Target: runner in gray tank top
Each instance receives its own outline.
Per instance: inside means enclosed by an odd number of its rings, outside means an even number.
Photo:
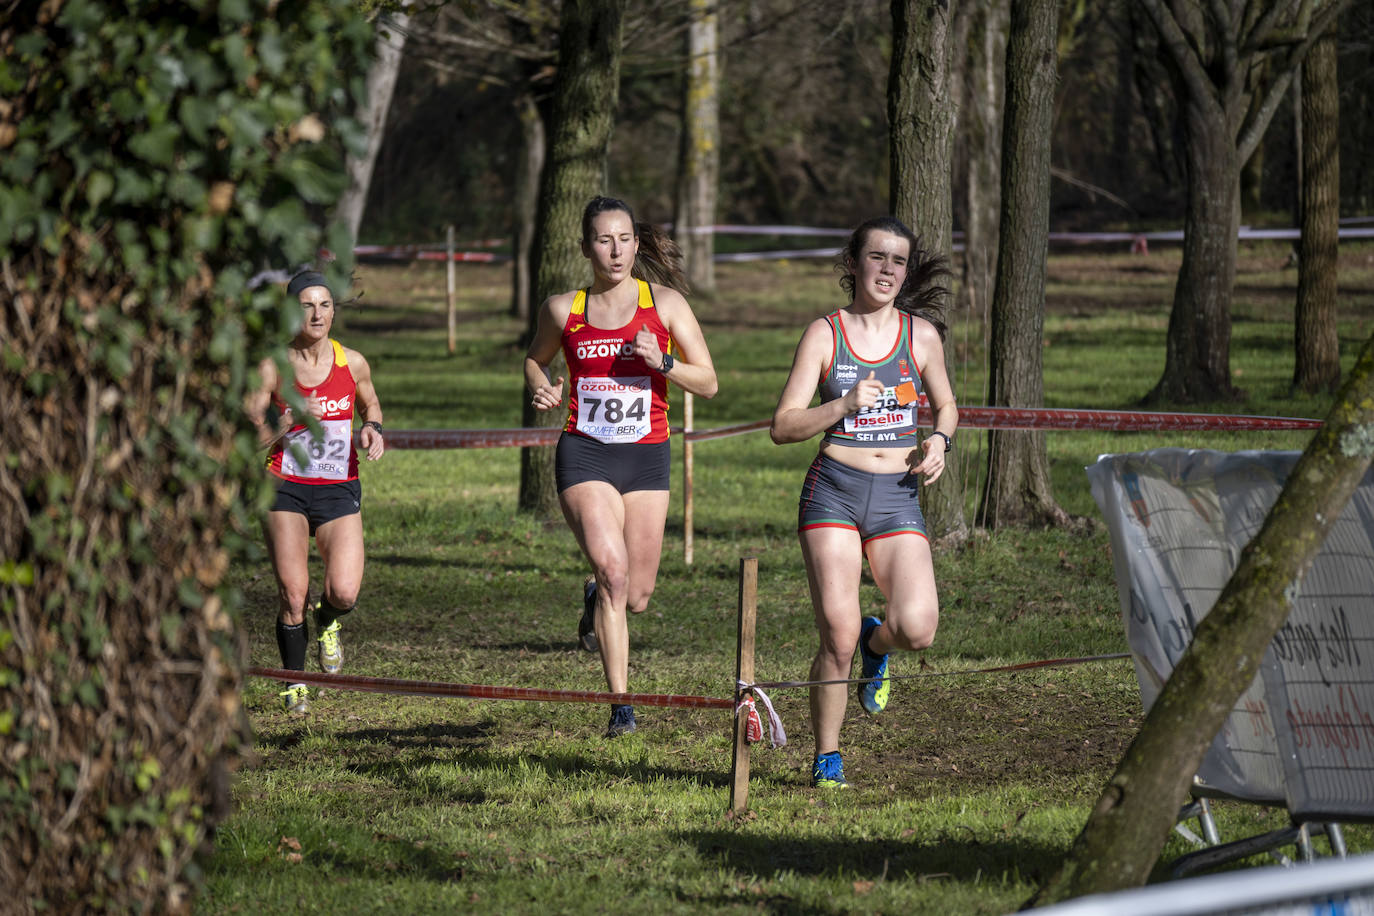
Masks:
[[[856,645],[862,661],[859,703],[871,715],[884,710],[890,693],[888,653],[894,649],[919,650],[932,644],[938,621],[938,603],[931,552],[919,506],[919,484],[931,484],[942,474],[958,421],[958,411],[943,361],[943,326],[935,314],[945,290],[937,284],[946,271],[943,260],[923,250],[912,231],[893,217],[880,217],[858,226],[842,253],[842,286],[850,296],[849,306],[811,323],[803,334],[772,422],[771,435],[776,443],[800,442],[825,432],[818,456],[804,482],[799,508],[799,532],[819,634],[819,646],[809,674],[814,681],[849,679]],[[843,683],[811,687],[810,703],[816,754],[812,770],[812,785],[823,788],[847,787],[838,743],[848,695]],[[875,582],[887,600],[886,619],[861,614],[858,589],[865,555]],[[934,413],[934,430],[923,438],[916,425],[916,406],[926,398]]]

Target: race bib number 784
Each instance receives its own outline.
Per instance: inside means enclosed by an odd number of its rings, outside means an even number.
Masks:
[[[634,377],[584,377],[578,380],[576,388],[578,411],[576,428],[582,433],[604,443],[625,443],[641,441],[650,433],[651,425],[652,388],[649,376]]]

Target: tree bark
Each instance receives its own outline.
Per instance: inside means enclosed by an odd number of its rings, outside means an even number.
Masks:
[[[530,260],[537,213],[538,193],[546,152],[546,141],[543,117],[531,91],[521,93],[516,105],[522,132],[521,158],[514,189],[514,209],[515,223],[512,250],[513,250],[511,315],[523,319],[528,323],[537,303],[531,303],[532,293]]]
[[[683,252],[688,280],[694,292],[708,295],[714,293],[714,226],[719,178],[719,157],[720,143],[717,3],[713,0],[690,0],[691,23],[688,32],[688,63],[685,81],[681,152],[675,225],[676,239]]]
[[[582,210],[588,200],[604,191],[607,154],[617,106],[623,22],[627,0],[565,0],[560,15],[558,63],[549,128],[550,148],[543,176],[533,244],[534,303],[586,283],[589,277],[580,246]],[[522,448],[519,509],[552,518],[559,510],[554,474],[554,447]],[[558,411],[536,411],[523,395],[523,426],[560,426],[567,417]],[[553,377],[567,374],[561,355],[549,367]],[[538,308],[531,308],[531,323],[537,319]]]
[[[1003,129],[1000,240],[991,318],[989,405],[1024,407],[1043,407],[1042,349],[1049,217],[1050,143],[1056,74],[1057,0],[1012,0],[1006,64],[1006,111]],[[979,517],[989,528],[1064,522],[1068,517],[1055,503],[1050,482],[1046,434],[1041,431],[990,430],[989,434],[989,470]]]
[[[968,50],[969,56],[965,94],[968,103],[961,108],[967,151],[965,188],[967,212],[962,276],[964,293],[973,318],[985,339],[998,253],[997,228],[1000,210],[1000,176],[1009,0],[989,0],[973,9]]]
[[[952,213],[951,168],[954,91],[951,81],[948,4],[937,0],[892,0],[893,44],[888,94],[891,213],[912,227],[931,251],[949,260],[952,252]],[[969,534],[964,509],[963,473],[958,461],[951,461],[938,482],[922,490],[922,509],[932,542],[960,544]],[[953,376],[956,356],[949,335],[945,340],[945,363]]]
[[[1267,646],[1288,616],[1289,600],[1369,466],[1374,445],[1374,339],[1370,337],[1328,417],[1297,463],[1259,533],[1242,553],[1239,564],[1212,609],[1198,625],[1193,640],[1180,659],[1060,869],[1031,900],[1032,905],[1046,905],[1082,895],[1109,892],[1143,884],[1157,860],[1206,751],[1239,697],[1254,679]]]
[[[1305,392],[1333,391],[1339,386],[1340,368],[1336,313],[1338,284],[1339,154],[1339,96],[1336,39],[1330,32],[1314,45],[1303,64],[1303,170],[1301,174],[1302,213],[1295,326],[1295,370],[1292,387]]]
[[[1225,113],[1211,96],[1190,95],[1183,99],[1185,176],[1187,195],[1182,256],[1166,338],[1166,362],[1163,376],[1145,401],[1187,403],[1232,400],[1240,394],[1230,381],[1229,357],[1231,301],[1235,277],[1239,220],[1238,158]]]
[[[356,245],[364,213],[374,167],[384,136],[388,112],[399,72],[410,19],[409,15],[402,9],[378,17],[374,59],[367,76],[367,105],[358,112],[358,119],[366,127],[367,145],[365,152],[360,156],[348,155],[345,163],[350,184],[336,206],[336,219],[347,228],[349,241]]]

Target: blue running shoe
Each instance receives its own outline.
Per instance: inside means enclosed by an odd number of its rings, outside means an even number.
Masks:
[[[868,640],[872,631],[882,625],[882,621],[872,616],[863,619],[859,641],[861,660],[862,679],[873,679],[859,684],[857,691],[860,703],[865,712],[871,715],[876,715],[884,710],[888,702],[890,690],[890,679],[888,675],[888,655],[875,656],[868,651]]]
[[[594,577],[588,577],[584,584],[584,611],[578,626],[578,638],[583,650],[590,652],[596,652],[599,648],[599,643],[594,629],[595,625],[595,613],[597,593],[597,585]]]
[[[612,713],[605,737],[612,738],[636,731],[637,726],[633,706],[612,704]]]
[[[815,757],[812,770],[812,786],[816,788],[837,789],[849,788],[843,772],[843,764],[840,752],[832,751]]]

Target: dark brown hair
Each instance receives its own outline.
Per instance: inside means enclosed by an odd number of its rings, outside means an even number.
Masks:
[[[852,302],[855,294],[855,268],[872,231],[884,231],[904,238],[910,243],[906,276],[894,304],[899,310],[924,318],[937,328],[943,340],[947,329],[944,320],[944,299],[949,289],[939,281],[951,274],[946,259],[924,248],[920,240],[911,229],[895,217],[884,216],[867,219],[855,229],[840,253],[836,268],[841,274],[839,283]]]
[[[622,200],[606,197],[595,197],[587,204],[582,214],[582,240],[585,245],[592,240],[594,219],[604,212],[621,211],[628,215],[638,238],[639,246],[632,274],[636,278],[670,287],[685,295],[691,290],[685,275],[683,255],[677,243],[657,226],[636,220],[632,208]]]

